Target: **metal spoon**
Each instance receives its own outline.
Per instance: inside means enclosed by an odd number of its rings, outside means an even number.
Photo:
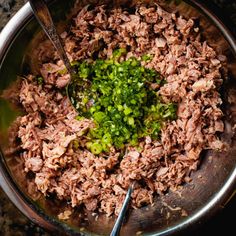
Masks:
[[[67,95],[71,103],[78,112],[81,112],[83,109],[88,110],[89,106],[94,103],[90,100],[87,105],[83,105],[81,101],[86,90],[89,95],[90,89],[89,89],[91,84],[89,80],[86,81],[79,78],[74,69],[71,65],[63,46],[61,38],[58,34],[50,13],[48,8],[44,0],[29,0],[32,9],[35,16],[37,20],[48,37],[54,46],[60,58],[63,62],[70,76],[70,79],[67,85],[66,90]],[[76,102],[73,98],[73,96],[76,96]]]
[[[134,185],[134,181],[129,188],[128,190],[124,201],[120,212],[110,235],[111,236],[118,236],[123,222],[124,218],[126,214],[126,212],[128,208],[130,199],[131,199],[131,195],[133,191]]]

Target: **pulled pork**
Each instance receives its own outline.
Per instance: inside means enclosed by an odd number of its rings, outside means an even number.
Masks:
[[[136,7],[132,14],[128,9],[118,8],[110,9],[106,6],[98,6],[90,10],[86,7],[75,17],[70,32],[64,32],[61,36],[65,44],[65,49],[71,61],[91,58],[95,53],[101,58],[109,58],[115,48],[126,48],[128,52],[127,58],[134,56],[138,58],[146,53],[154,56],[147,62],[143,62],[146,67],[155,69],[165,77],[167,83],[158,91],[164,102],[173,102],[178,103],[177,119],[168,123],[162,128],[161,139],[157,141],[147,137],[139,143],[139,148],[129,147],[125,156],[120,160],[120,152],[112,148],[108,155],[102,154],[95,156],[85,148],[84,132],[94,126],[93,121],[86,119],[80,121],[76,120],[77,113],[71,105],[66,96],[61,92],[68,82],[69,76],[60,72],[65,68],[55,52],[50,63],[44,63],[40,70],[44,80],[43,85],[39,85],[34,76],[30,75],[27,79],[22,80],[19,99],[26,112],[18,121],[19,125],[16,136],[21,140],[21,157],[24,162],[24,172],[32,172],[36,175],[34,180],[38,190],[45,195],[55,192],[59,199],[66,200],[74,207],[83,204],[90,211],[97,211],[104,212],[108,215],[118,214],[130,183],[135,179],[136,183],[132,198],[132,206],[136,208],[153,202],[153,197],[155,193],[161,194],[170,188],[174,190],[180,185],[190,180],[190,173],[198,168],[202,149],[222,149],[223,144],[218,137],[218,133],[224,131],[223,116],[220,106],[222,101],[218,90],[222,83],[221,71],[224,67],[226,59],[223,55],[217,55],[216,51],[204,41],[200,40],[200,34],[193,19],[186,19],[174,13],[167,12],[158,5],[148,7],[143,5]],[[38,56],[48,55],[46,51]]]

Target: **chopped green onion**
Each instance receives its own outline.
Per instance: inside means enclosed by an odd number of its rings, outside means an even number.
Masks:
[[[111,146],[118,148],[122,148],[127,144],[134,146],[138,144],[139,139],[149,135],[154,139],[158,139],[164,122],[168,120],[172,120],[176,118],[176,105],[171,103],[167,104],[162,102],[160,97],[157,95],[157,91],[165,82],[162,76],[155,70],[146,68],[142,66],[140,61],[135,58],[129,58],[128,60],[120,61],[120,57],[126,55],[126,49],[122,48],[114,51],[113,55],[110,59],[104,60],[98,59],[92,63],[84,62],[73,63],[78,72],[78,80],[74,81],[73,101],[77,102],[78,110],[80,113],[77,119],[80,119],[85,116],[94,120],[95,127],[90,129],[87,136],[90,141],[86,144],[87,148],[91,150],[92,153],[97,154],[108,151]],[[89,91],[77,91],[76,83],[81,83],[81,80],[89,80],[91,84]],[[152,59],[152,55],[145,55],[141,58],[144,62]],[[158,85],[154,91],[150,85],[155,83]],[[87,104],[93,99],[93,104],[89,106]]]
[[[103,150],[102,145],[98,143],[94,143],[90,145],[92,146],[90,148],[92,153],[94,154],[98,154],[102,152]]]
[[[44,81],[43,77],[37,77],[37,83],[40,85],[42,85]]]

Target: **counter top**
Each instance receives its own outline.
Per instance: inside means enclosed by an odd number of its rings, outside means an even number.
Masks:
[[[41,228],[34,224],[19,212],[19,211],[9,200],[0,188],[0,235],[19,236],[23,236],[27,235],[34,236],[45,236],[50,235]],[[236,209],[236,197],[234,196],[220,213],[207,222],[200,228],[192,234],[193,236],[204,235],[212,235],[213,232],[217,232],[217,235],[232,235],[235,229],[235,223],[234,216]],[[208,1],[200,0],[211,8],[218,16],[231,30],[236,36],[236,0],[216,0]],[[16,12],[22,5],[28,1],[25,0],[0,0],[0,31],[8,21]]]

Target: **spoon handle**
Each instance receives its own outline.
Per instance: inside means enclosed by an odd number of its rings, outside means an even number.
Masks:
[[[114,226],[113,225],[112,233],[111,231],[110,236],[118,236],[124,219],[126,212],[128,208],[129,203],[131,196],[131,195],[133,191],[133,183],[129,188],[127,192],[126,196],[121,209],[117,219]]]
[[[54,24],[48,8],[44,0],[29,0],[31,7],[36,18],[39,23],[48,37],[50,39],[57,51],[61,60],[63,61],[66,68],[71,75],[73,74],[73,70],[71,66],[70,62],[62,45],[62,43],[60,37],[57,32],[56,28]]]

